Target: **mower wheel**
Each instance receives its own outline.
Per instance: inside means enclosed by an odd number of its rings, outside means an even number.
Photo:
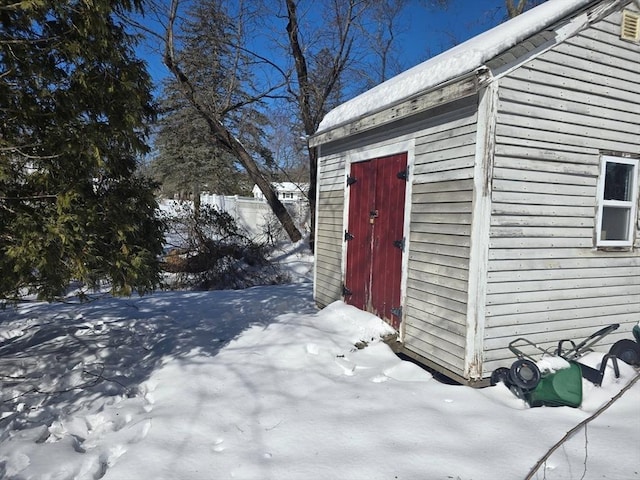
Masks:
[[[614,343],[610,349],[609,354],[630,365],[635,366],[640,366],[640,345],[634,341],[629,339],[621,339]]]
[[[490,378],[490,383],[492,387],[501,382],[504,383],[508,387],[510,382],[508,381],[509,375],[509,368],[505,367],[499,367],[493,371]]]
[[[513,363],[509,371],[509,382],[526,392],[534,390],[541,380],[541,373],[536,364],[530,360],[524,359],[519,359]]]

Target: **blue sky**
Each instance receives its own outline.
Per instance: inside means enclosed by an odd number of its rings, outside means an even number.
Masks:
[[[436,7],[426,8],[425,4],[433,3],[430,0],[410,0],[410,5],[405,11],[403,20],[406,30],[399,35],[402,55],[401,61],[405,70],[438,54],[478,34],[491,28],[504,20],[505,14],[504,0],[450,0],[449,5],[445,8]],[[150,54],[149,50],[142,47],[138,50],[148,64],[149,70],[156,84],[168,73],[162,62],[160,55]]]
[[[424,8],[425,1],[411,0],[411,4],[405,13],[409,29],[401,38],[406,44],[404,55],[407,68],[411,67],[501,23],[506,18],[505,0],[451,0],[446,8]]]

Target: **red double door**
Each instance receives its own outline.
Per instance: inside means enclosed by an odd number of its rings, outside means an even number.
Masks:
[[[352,164],[348,181],[349,195],[348,228],[344,235],[347,245],[345,285],[345,301],[356,307],[373,313],[382,318],[397,328],[401,320],[401,288],[402,258],[404,247],[404,217],[407,171],[407,153],[402,153]]]

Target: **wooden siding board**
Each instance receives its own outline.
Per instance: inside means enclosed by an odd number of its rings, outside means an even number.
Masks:
[[[511,80],[511,82],[503,87],[500,94],[501,106],[506,110],[515,110],[514,105],[519,105],[520,111],[530,107],[536,107],[543,108],[556,116],[561,115],[568,120],[572,119],[578,123],[582,120],[578,117],[609,119],[615,114],[615,120],[620,120],[624,123],[636,123],[640,117],[637,111],[633,111],[629,104],[588,94],[556,88],[546,85],[534,89],[531,84],[524,84],[516,80]],[[530,113],[535,114],[535,110],[531,108]],[[529,89],[523,86],[528,85]]]
[[[463,190],[469,191],[473,189],[473,179],[465,179],[458,181],[443,181],[435,183],[425,183],[417,185],[413,187],[413,193],[417,195],[418,194],[441,192],[455,192]]]
[[[572,328],[568,328],[565,330],[554,329],[548,332],[545,331],[527,334],[527,339],[553,353],[560,340],[575,340],[580,341],[586,338],[598,329],[590,325],[581,326],[577,325]],[[487,352],[500,348],[507,344],[514,337],[494,337],[485,340]],[[614,332],[597,345],[597,349],[605,353],[614,341],[624,338],[629,338],[620,332]],[[629,317],[620,318],[613,316],[608,318],[609,324],[627,321]],[[511,355],[512,361],[516,359]]]
[[[461,266],[457,266],[460,264],[451,265],[449,262],[437,263],[442,257],[437,257],[428,263],[416,261],[412,262],[411,267],[408,272],[408,275],[417,279],[429,280],[429,275],[433,275],[460,280],[467,281],[469,277],[469,272],[465,265]],[[454,257],[443,257],[446,258],[456,258]]]
[[[570,40],[562,47],[561,52],[556,53],[555,61],[560,61],[564,58],[576,58],[581,65],[583,69],[593,62],[605,69],[611,69],[622,76],[631,75],[632,78],[638,74],[633,61],[634,53],[613,45],[595,41],[591,41],[583,37],[578,37]],[[602,51],[591,50],[591,48],[595,43],[596,47],[602,47],[610,53],[607,55],[602,55]]]
[[[416,156],[426,156],[427,159],[433,158],[435,153],[445,151],[450,151],[452,147],[439,140],[435,137],[421,137],[421,142],[417,144],[415,152]],[[473,130],[463,134],[453,136],[445,137],[448,141],[454,144],[459,148],[471,146],[471,151],[475,144],[476,136],[476,132]],[[461,151],[469,152],[468,148]],[[465,130],[470,130],[469,128],[465,128]],[[440,137],[445,136],[442,133]]]
[[[417,283],[421,283],[425,285],[431,285],[454,289],[461,292],[466,292],[467,289],[468,275],[464,275],[463,278],[459,278],[456,271],[456,276],[452,276],[450,271],[445,268],[432,268],[430,272],[418,270],[417,268],[410,268],[408,272],[408,279]]]
[[[518,135],[502,135],[498,134],[496,137],[496,146],[497,160],[508,153],[512,156],[507,150],[514,146],[530,149],[536,154],[546,151],[553,156],[548,158],[544,157],[533,157],[543,160],[560,160],[569,164],[566,168],[580,168],[580,165],[571,165],[574,164],[595,164],[594,157],[598,156],[599,152],[597,148],[583,145],[585,144],[577,145],[553,142],[548,139],[534,140],[522,138]],[[506,132],[518,133],[514,129],[505,129]],[[503,151],[497,150],[501,147],[505,147]],[[528,158],[530,154],[522,158]],[[574,160],[573,154],[577,159]]]
[[[426,193],[415,193],[413,196],[414,201],[421,204],[425,204],[444,203],[448,204],[453,203],[468,203],[469,197],[469,190],[462,190],[460,191],[450,191]]]
[[[605,297],[615,295],[621,295],[638,296],[640,299],[640,285],[620,285],[615,284],[597,288],[571,288],[565,289],[557,288],[549,290],[533,291],[512,291],[504,293],[494,293],[487,296],[487,306],[498,305],[504,305],[523,304],[537,302],[547,302],[573,300],[586,299],[600,296]]]
[[[474,110],[470,109],[466,114],[458,116],[452,120],[444,121],[434,125],[431,125],[424,129],[416,133],[416,144],[420,144],[445,141],[446,142],[452,138],[463,133],[467,133],[476,129],[476,123],[477,117]]]
[[[637,57],[637,50],[632,47],[633,44],[619,40],[619,35],[612,35],[602,29],[595,28],[591,28],[584,31],[580,34],[572,38],[567,40],[566,45],[574,45],[578,47],[577,52],[584,50],[590,50],[594,52],[591,56],[592,61],[606,65],[606,57],[612,58],[618,61],[618,66],[625,65],[632,66]]]
[[[437,298],[432,302],[426,302],[422,299],[407,297],[407,305],[412,309],[414,320],[411,324],[417,325],[421,319],[432,316],[434,322],[445,320],[461,327],[465,327],[467,323],[467,317],[465,313],[466,307],[462,304],[450,299]]]
[[[511,280],[504,282],[489,282],[487,288],[487,295],[509,293],[532,292],[538,292],[551,291],[559,289],[584,289],[605,287],[612,286],[624,286],[632,284],[638,280],[633,270],[629,269],[628,276],[620,276],[620,273],[606,277],[589,277],[581,279],[571,279],[563,278],[555,280],[551,282],[547,280],[531,281],[515,281]]]
[[[611,111],[608,116],[600,116],[601,112],[592,112],[590,115],[559,110],[553,110],[548,107],[504,101],[502,105],[502,112],[508,122],[508,115],[519,116],[522,125],[529,126],[537,125],[541,129],[558,130],[560,123],[564,130],[568,130],[574,133],[582,133],[591,137],[612,140],[624,139],[629,134],[635,135],[640,132],[640,128],[636,122],[640,116],[628,114],[618,113],[613,119]]]
[[[569,216],[580,217],[594,217],[594,205],[589,205],[583,207],[555,205],[536,205],[532,208],[528,203],[517,204],[494,203],[492,207],[492,215],[532,216],[569,217]]]
[[[603,85],[614,85],[614,79],[618,81],[619,88],[634,92],[632,84],[640,82],[640,74],[633,63],[637,57],[633,51],[622,48],[616,45],[595,41],[587,41],[583,38],[578,38],[572,43],[575,48],[571,51],[571,43],[562,46],[546,53],[542,59],[530,63],[531,68],[538,68],[537,61],[544,62],[576,70],[586,74]],[[594,73],[598,74],[603,70],[607,72],[601,76],[592,77]],[[605,49],[607,54],[603,56],[603,50],[598,50],[599,46]]]
[[[417,185],[431,183],[435,183],[459,180],[472,179],[473,177],[473,170],[468,168],[463,168],[461,169],[434,171],[429,172],[428,175],[422,175],[415,177],[413,185]]]
[[[617,295],[615,296],[572,299],[562,300],[564,299],[535,302],[529,302],[517,304],[514,309],[514,304],[500,304],[492,305],[487,307],[487,315],[491,317],[512,314],[515,312],[522,314],[555,310],[570,310],[588,307],[614,306],[624,303],[629,303],[629,297],[625,295]]]
[[[503,283],[512,285],[512,292],[519,292],[519,284],[523,282],[546,282],[548,286],[546,289],[558,288],[562,281],[569,280],[573,281],[577,289],[584,280],[592,280],[596,282],[605,281],[611,282],[611,279],[618,277],[629,277],[638,276],[640,271],[637,267],[614,267],[606,268],[602,267],[580,268],[566,268],[568,269],[554,268],[527,271],[517,274],[507,270],[497,272],[493,271],[489,273],[489,290],[494,283],[499,284]]]
[[[595,207],[595,198],[582,195],[567,195],[540,193],[533,193],[513,191],[503,191],[497,190],[492,193],[492,199],[494,203],[520,204],[534,206],[531,208],[534,212],[538,205],[553,206],[592,207]]]
[[[449,298],[461,303],[465,303],[467,299],[467,295],[466,291],[458,290],[451,287],[453,286],[458,286],[459,282],[455,285],[453,281],[448,287],[429,282],[419,281],[409,278],[407,281],[407,287],[412,290],[428,295],[433,295],[446,298]]]
[[[340,245],[333,244],[326,241],[322,242],[317,242],[321,244],[315,249],[319,258],[321,264],[328,264],[334,266],[340,266],[340,258],[342,249]]]
[[[440,270],[444,267],[448,267],[455,270],[452,271],[469,272],[468,261],[462,258],[453,256],[433,254],[426,255],[415,253],[410,254],[411,264],[415,264],[415,268],[420,268],[426,271],[436,271]],[[468,279],[468,272],[464,275],[460,273],[451,273],[453,278]]]
[[[596,188],[595,184],[586,186],[567,183],[539,182],[535,182],[530,179],[524,180],[505,180],[501,178],[494,178],[493,185],[494,191],[514,192],[523,193],[538,193],[550,195],[577,196],[593,197],[596,192]],[[594,183],[592,178],[591,183]]]
[[[422,296],[418,298],[408,294],[406,305],[410,313],[408,316],[412,319],[409,323],[416,325],[422,324],[428,325],[427,319],[431,316],[441,319],[446,319],[451,322],[461,325],[466,325],[466,303],[455,301],[454,299],[433,295],[426,299]]]
[[[421,331],[408,326],[406,332],[408,348],[418,354],[428,359],[436,359],[438,364],[461,376],[464,370],[460,367],[464,360],[464,348],[451,342],[447,342],[446,339],[441,338],[434,335],[428,335]]]
[[[632,104],[637,104],[639,95],[637,92],[629,91],[625,89],[617,90],[611,79],[602,86],[592,81],[593,77],[585,75],[572,69],[556,66],[545,71],[539,63],[539,69],[530,68],[530,65],[518,69],[511,73],[508,78],[514,78],[530,84],[535,88],[539,85],[552,85],[556,88],[565,90],[568,93],[575,91],[585,94],[590,94],[600,96],[603,102],[607,99],[622,102],[628,102]]]
[[[499,123],[497,126],[497,133],[498,137],[509,137],[545,142],[550,146],[561,145],[576,147],[581,147],[585,145],[585,138],[589,137],[588,132],[574,133],[569,133],[557,129],[562,127],[557,125],[555,130],[547,130],[534,126],[528,127],[517,124],[517,117],[511,116],[511,123]],[[625,141],[619,141],[600,138],[597,136],[591,138],[590,144],[596,153],[602,150],[616,152],[616,151],[629,152],[637,151],[638,145],[633,141],[634,139],[627,136]]]
[[[491,328],[506,328],[526,324],[539,324],[540,331],[545,330],[551,330],[555,322],[564,320],[577,321],[591,324],[597,328],[600,325],[607,325],[609,321],[607,319],[608,316],[630,315],[637,314],[633,304],[621,304],[619,305],[593,306],[568,310],[561,310],[539,311],[528,313],[507,314],[494,317]]]
[[[422,215],[412,215],[411,220],[414,222],[419,222],[419,232],[424,233],[443,235],[464,236],[471,236],[471,224],[462,222],[456,224],[438,223],[428,223],[422,218]]]
[[[419,183],[425,183],[420,177],[424,175],[429,175],[433,173],[456,170],[470,169],[473,165],[475,159],[471,156],[467,156],[465,157],[455,158],[447,160],[443,160],[426,163],[415,165],[414,170],[414,175],[419,178],[415,179]],[[464,178],[471,178],[468,172],[464,174]]]
[[[494,180],[512,180],[530,182],[535,182],[559,185],[573,185],[588,186],[596,189],[598,170],[595,165],[583,166],[578,167],[572,165],[569,171],[566,164],[555,161],[545,161],[532,159],[524,160],[515,160],[498,156],[494,165]]]
[[[428,165],[434,163],[454,159],[463,159],[468,156],[473,155],[474,151],[473,145],[462,145],[454,144],[457,146],[452,146],[448,148],[444,148],[436,149],[431,152],[421,153],[416,152],[416,168],[419,166],[427,168]],[[420,146],[416,146],[416,150],[418,150]]]
[[[518,275],[523,275],[530,279],[534,276],[541,278],[553,278],[557,275],[565,275],[569,278],[581,278],[578,276],[568,276],[581,274],[594,275],[595,271],[588,272],[584,270],[591,268],[597,269],[598,274],[606,275],[610,269],[621,268],[637,269],[640,274],[640,259],[637,255],[633,256],[608,256],[604,254],[597,256],[587,256],[582,254],[579,256],[567,258],[553,258],[549,256],[540,258],[522,259],[513,259],[493,258],[490,267],[490,272],[505,272],[503,278],[507,278],[510,271]],[[490,280],[499,278],[499,274],[489,273]]]
[[[460,202],[456,203],[449,203],[427,204],[417,204],[412,207],[412,213],[419,214],[428,213],[434,215],[450,215],[456,218],[465,218],[465,215],[472,213],[472,205],[468,202]]]
[[[532,215],[524,216],[500,215],[492,215],[491,220],[491,226],[504,227],[508,226],[513,227],[554,227],[558,228],[567,227],[587,227],[593,229],[595,223],[593,216],[589,217],[576,217],[544,216],[536,216]]]
[[[451,224],[468,225],[471,223],[472,216],[470,212],[452,212],[448,211],[440,212],[431,210],[429,206],[425,206],[421,211],[416,211],[412,212],[411,217],[412,221],[423,223]]]
[[[414,233],[412,232],[410,236],[411,240],[411,249],[409,253],[411,259],[421,260],[426,262],[430,261],[428,259],[436,255],[444,257],[451,257],[457,259],[463,259],[465,265],[468,264],[469,252],[469,246],[437,244],[426,242],[423,239],[423,235]]]
[[[492,238],[490,241],[490,248],[545,248],[549,249],[554,248],[591,248],[593,243],[591,239],[581,238]]]
[[[529,337],[531,335],[549,335],[549,332],[556,331],[564,332],[568,339],[580,341],[596,331],[599,326],[606,326],[616,322],[600,324],[593,327],[583,328],[580,334],[580,324],[574,320],[561,319],[551,322],[522,324],[515,326],[493,328],[490,333],[492,338],[503,338],[507,343],[516,337],[521,336]],[[622,315],[616,315],[614,319],[624,322],[634,321],[630,314]],[[557,342],[553,341],[552,350],[557,347]]]
[[[524,131],[530,130],[534,130],[552,133],[561,132],[568,136],[578,137],[582,139],[587,138],[597,139],[606,142],[610,145],[629,144],[631,140],[628,135],[640,133],[640,125],[626,124],[624,129],[617,128],[617,124],[609,128],[605,121],[600,127],[594,123],[582,124],[563,123],[561,119],[553,119],[527,116],[515,113],[501,113],[502,124],[508,126],[515,126],[520,128]]]
[[[542,250],[530,249],[526,250],[504,249],[502,250],[496,249],[489,252],[490,260],[524,260],[547,259],[551,260],[560,259],[591,258],[596,258],[599,252],[592,250],[586,251],[582,249],[561,249],[557,248],[550,251],[546,250]]]
[[[459,349],[464,346],[463,342],[466,325],[453,323],[446,318],[438,318],[432,315],[433,321],[428,332],[423,330],[418,327],[412,326],[410,330],[416,337],[420,338],[426,343],[432,343],[440,348],[450,346],[453,354],[459,358]],[[439,342],[445,342],[444,346]]]
[[[412,232],[417,235],[413,237],[427,243],[442,245],[447,245],[459,247],[470,247],[470,239],[468,236],[458,235],[444,235],[434,234],[427,232],[425,227],[420,224],[415,224],[412,228]]]

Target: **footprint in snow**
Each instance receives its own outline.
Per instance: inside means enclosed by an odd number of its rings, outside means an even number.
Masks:
[[[389,379],[390,378],[383,374],[379,375],[377,375],[371,378],[371,381],[374,383],[382,383],[388,381]]]
[[[225,439],[219,438],[214,441],[212,448],[213,451],[219,453],[225,450],[225,446],[223,444]]]
[[[312,355],[318,355],[319,351],[319,346],[313,343],[308,343],[306,346],[306,352]]]
[[[356,364],[343,357],[336,357],[335,360],[336,364],[342,368],[344,375],[351,376],[353,376],[356,368]]]

